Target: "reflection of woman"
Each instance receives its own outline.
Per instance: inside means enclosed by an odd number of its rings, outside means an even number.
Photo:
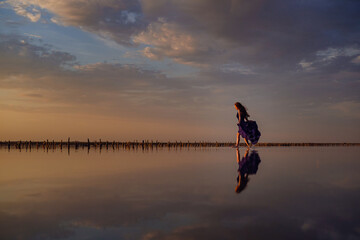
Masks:
[[[254,174],[255,175],[258,169],[258,165],[259,165],[261,161],[259,156],[257,152],[256,151],[252,151],[249,157],[249,154],[248,156],[249,150],[250,149],[247,149],[242,159],[240,161],[240,153],[239,149],[236,149],[237,157],[237,162],[239,166],[238,171],[238,175],[237,179],[238,183],[235,189],[235,193],[239,193],[245,189],[249,180],[248,175]]]
[[[249,142],[250,141],[252,145],[257,143],[259,139],[261,134],[258,129],[258,127],[256,121],[252,121],[248,120],[249,114],[248,114],[246,109],[241,103],[237,102],[234,104],[237,111],[237,115],[236,116],[238,120],[238,130],[236,143],[235,147],[239,147],[240,136],[243,137],[248,148],[250,147]]]

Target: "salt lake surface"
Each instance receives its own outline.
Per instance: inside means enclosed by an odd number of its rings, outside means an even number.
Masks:
[[[0,149],[0,239],[205,239],[360,239],[360,147],[260,147],[250,151],[247,156],[244,148],[240,149],[239,156],[234,148],[172,149],[163,149],[156,151],[136,151],[114,150],[102,151],[91,149],[89,153],[85,150],[72,151],[69,156],[67,151],[53,150],[46,151],[40,150],[25,151]]]

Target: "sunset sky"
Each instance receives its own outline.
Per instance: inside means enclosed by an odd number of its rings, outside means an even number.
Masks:
[[[0,141],[9,140],[77,139],[132,140],[181,140],[234,141],[237,129],[234,102],[239,101],[247,107],[251,120],[256,120],[262,134],[259,142],[360,142],[360,1],[353,0],[194,0],[7,0],[0,3]]]

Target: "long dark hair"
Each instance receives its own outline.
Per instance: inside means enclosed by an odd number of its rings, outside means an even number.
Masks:
[[[246,107],[241,104],[240,102],[236,102],[235,105],[240,111],[242,117],[243,117],[247,120],[249,119],[247,118],[251,116],[247,113],[247,111]]]

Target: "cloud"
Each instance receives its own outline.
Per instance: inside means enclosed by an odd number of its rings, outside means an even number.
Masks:
[[[53,51],[50,47],[46,47],[33,44],[30,38],[26,37],[19,36],[13,35],[1,35],[0,48],[2,55],[0,59],[1,65],[4,66],[0,71],[3,76],[9,74],[25,74],[28,72],[32,72],[36,75],[43,74],[58,68],[75,62],[76,57],[68,53],[59,51]]]
[[[339,48],[337,49],[333,48],[329,48],[325,50],[319,51],[315,54],[320,57],[322,61],[329,61],[336,58],[340,56],[348,56],[350,57],[355,56],[360,54],[360,48],[352,47],[347,47],[343,48]]]
[[[17,14],[25,17],[29,19],[30,21],[35,22],[39,21],[40,17],[41,19],[41,14],[40,10],[35,7],[32,3],[25,1],[18,0],[14,0],[12,1],[6,1],[9,3],[13,6],[14,10]]]
[[[359,43],[356,39],[360,39],[358,29],[360,20],[358,13],[360,2],[351,0],[341,1],[327,0],[315,1],[288,1],[284,2],[279,0],[270,1],[260,0],[251,1],[239,0],[226,0],[222,1],[210,0],[187,0],[181,1],[169,0],[137,1],[123,0],[85,1],[69,0],[65,1],[45,0],[8,0],[7,3],[12,5],[17,13],[27,17],[33,21],[39,20],[39,11],[48,11],[55,15],[51,21],[58,24],[75,26],[103,37],[114,39],[117,43],[129,46],[137,43],[146,44],[142,51],[145,56],[151,59],[160,59],[167,57],[184,64],[192,64],[196,66],[205,66],[236,62],[248,68],[255,67],[259,69],[264,68],[268,70],[285,69],[296,69],[299,63],[308,63],[311,56],[326,49],[339,49]]]
[[[168,23],[165,19],[159,18],[158,21],[150,23],[146,30],[133,37],[135,43],[150,45],[144,48],[142,52],[148,58],[156,60],[160,60],[166,57],[171,58],[177,62],[185,64],[197,65],[200,66],[202,61],[201,60],[205,56],[210,57],[210,56],[214,57],[218,54],[220,54],[219,43],[215,40],[209,41],[209,36],[196,36],[188,32],[181,26],[175,23]]]
[[[221,71],[225,73],[232,73],[232,72],[246,75],[255,74],[255,72],[251,69],[247,67],[241,66],[243,65],[236,63],[232,63],[234,64],[223,64],[220,68]]]
[[[38,38],[43,38],[39,35],[31,34],[27,33],[25,33],[23,34],[29,37]]]
[[[171,88],[171,85],[166,85],[166,76],[156,71],[145,70],[141,69],[134,65],[128,65],[101,63],[82,65],[77,64],[76,57],[68,53],[53,50],[49,47],[39,46],[32,44],[30,40],[16,37],[8,37],[4,36],[5,41],[0,41],[0,49],[3,54],[0,58],[0,62],[3,67],[0,71],[1,81],[0,83],[2,88],[29,88],[51,89],[62,88],[63,90],[71,88],[79,90],[83,89],[95,91],[116,91],[121,90],[124,92],[142,86],[142,90],[145,91],[147,87],[153,89]]]
[[[21,106],[20,111],[32,110],[36,107],[41,111],[51,111],[55,105],[58,110],[94,112],[98,114],[115,115],[125,112],[130,116],[136,116],[147,113],[149,118],[167,118],[186,119],[186,114],[179,117],[179,113],[187,113],[193,109],[199,108],[209,97],[209,89],[196,88],[203,83],[192,79],[170,78],[161,72],[154,70],[147,70],[132,64],[123,64],[99,62],[85,65],[81,65],[77,62],[76,57],[68,53],[54,50],[48,46],[41,46],[33,44],[31,40],[25,37],[3,35],[3,41],[0,41],[0,50],[2,54],[0,58],[0,64],[4,67],[0,68],[0,89],[11,95],[2,103],[3,108],[16,110]],[[140,107],[144,107],[142,111],[135,110]],[[198,109],[199,114],[206,109]]]
[[[98,1],[76,0],[57,1],[55,0],[7,0],[6,2],[13,7],[16,13],[29,19],[33,22],[39,21],[41,17],[41,12],[46,11],[55,15],[50,20],[54,23],[69,26],[74,26],[99,35],[103,37],[109,37],[121,44],[127,45],[131,44],[130,40],[130,36],[139,29],[141,29],[143,24],[141,18],[140,6],[137,1],[125,0],[104,0]]]
[[[354,39],[359,36],[357,30],[359,19],[356,9],[360,9],[360,4],[355,1],[338,2],[325,0],[316,2],[282,1],[220,1],[172,1],[157,0],[153,1],[142,1],[143,14],[154,22],[158,16],[166,19],[168,25],[175,24],[179,27],[171,34],[181,36],[184,32],[192,38],[192,42],[198,42],[208,46],[209,42],[220,42],[215,50],[221,51],[215,56],[220,63],[237,62],[246,66],[268,67],[285,69],[294,67],[304,58],[324,48],[332,47],[336,48],[345,46],[354,43]],[[202,63],[206,63],[212,60],[213,49],[209,47],[208,54],[203,54],[194,61]],[[160,52],[173,58],[175,54],[169,50]],[[153,51],[157,53],[160,48],[155,44]],[[161,38],[163,31],[160,27],[157,32]],[[191,51],[187,55],[191,58]],[[187,52],[178,52],[182,54]],[[179,55],[183,58],[187,57]],[[151,34],[156,35],[156,32]]]
[[[350,63],[356,63],[356,59],[360,56],[360,48],[355,46],[355,47],[332,48],[329,48],[324,50],[320,50],[315,53],[312,61],[308,61],[304,60],[300,61],[299,65],[301,66],[303,70],[307,71],[311,71],[320,70],[328,65],[332,65],[331,69],[339,70],[339,67],[333,66],[335,61],[337,66],[345,66],[350,67],[353,65]]]

